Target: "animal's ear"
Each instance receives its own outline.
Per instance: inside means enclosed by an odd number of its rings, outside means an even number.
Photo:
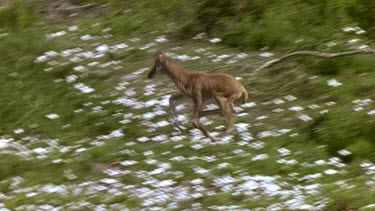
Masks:
[[[154,59],[159,59],[165,54],[161,51],[158,51],[153,55]]]
[[[163,63],[164,61],[165,63],[165,54],[162,52],[161,51],[158,55],[158,60]]]
[[[158,59],[160,54],[159,52],[153,54],[153,59]]]

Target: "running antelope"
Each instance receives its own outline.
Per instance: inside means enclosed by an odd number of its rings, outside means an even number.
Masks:
[[[248,93],[242,84],[231,76],[227,74],[210,74],[198,71],[187,71],[175,64],[171,58],[161,52],[160,54],[156,55],[154,65],[147,77],[150,79],[160,75],[167,75],[176,85],[180,92],[179,94],[174,94],[170,97],[169,104],[173,115],[176,116],[175,101],[182,98],[186,98],[193,103],[193,115],[191,120],[194,127],[198,129],[207,137],[213,141],[217,141],[217,138],[209,133],[202,125],[199,119],[202,116],[221,113],[225,119],[225,131],[221,134],[224,135],[231,132],[233,124],[232,115],[234,105],[232,103],[242,97],[242,103],[246,102],[248,98]],[[216,109],[203,111],[203,106],[211,102],[216,102],[220,109]]]

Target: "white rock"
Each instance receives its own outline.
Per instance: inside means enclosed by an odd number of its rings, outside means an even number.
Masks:
[[[122,161],[120,164],[124,166],[129,166],[137,164],[139,162],[132,160],[125,160],[127,161]]]
[[[343,83],[339,82],[335,79],[331,79],[327,81],[327,85],[329,86],[338,87],[336,86],[341,86],[342,84]]]
[[[120,137],[124,136],[123,131],[122,133],[122,129],[120,129],[112,131],[109,135],[111,137]]]
[[[57,52],[53,51],[47,51],[49,52],[45,52],[45,55],[49,57],[54,57],[59,55]]]
[[[158,135],[151,138],[153,141],[164,141],[168,139],[168,136],[166,135]]]
[[[199,149],[202,149],[204,147],[200,144],[195,144],[190,147],[197,150]]]
[[[10,142],[14,140],[12,139],[8,139],[0,138],[0,149],[5,148],[7,148],[8,147]]]
[[[291,152],[291,151],[285,148],[280,148],[276,150],[283,156],[289,155]]]
[[[271,57],[275,54],[267,52],[266,52],[259,54],[259,56],[264,57]]]
[[[244,132],[248,130],[248,127],[250,127],[250,124],[246,123],[237,123],[234,125],[237,131],[240,132]]]
[[[163,36],[160,36],[156,38],[155,41],[161,43],[167,42],[170,41]]]
[[[222,42],[221,41],[221,39],[219,38],[212,38],[214,39],[210,39],[209,42],[214,43]]]
[[[281,99],[276,99],[272,101],[273,103],[277,105],[280,104],[285,103],[285,101]]]
[[[81,36],[80,39],[84,41],[90,40],[94,38],[90,35],[83,35],[85,36]]]
[[[68,28],[69,31],[74,31],[78,30],[78,26],[71,26],[69,27]]]
[[[346,156],[351,154],[352,153],[344,149],[341,150],[340,150],[337,152],[341,155]]]
[[[328,169],[324,171],[325,174],[330,175],[336,174],[339,172],[336,170],[332,169]]]
[[[187,55],[178,55],[176,56],[175,57],[175,58],[182,61],[186,61],[190,59],[191,59],[191,57]]]
[[[160,121],[156,123],[155,122],[156,127],[164,127],[169,125],[171,123],[167,122],[169,121],[164,120]]]
[[[203,183],[205,181],[203,179],[199,178],[192,180],[189,182],[194,185],[198,185]]]
[[[86,69],[82,66],[77,66],[73,68],[74,71],[81,72],[85,70]]]
[[[301,115],[299,115],[298,118],[305,122],[313,120],[312,119],[312,118],[305,114]]]
[[[66,82],[69,83],[75,82],[78,78],[78,76],[74,75],[69,75],[71,76],[67,76],[65,79]]]
[[[39,63],[47,61],[48,57],[46,55],[42,55],[42,56],[37,57],[34,62],[37,63]]]
[[[128,47],[129,46],[125,43],[120,43],[122,44],[118,44],[114,46],[115,48],[119,49],[123,49]]]
[[[361,40],[359,39],[352,39],[348,41],[348,44],[354,44],[359,42]]]
[[[66,31],[62,31],[58,32],[45,35],[48,36],[46,37],[50,39],[62,36],[68,33],[64,32]]]
[[[87,150],[87,148],[82,147],[75,150],[77,151],[74,152],[78,153],[83,152]]]
[[[86,85],[82,83],[77,83],[79,84],[75,84],[74,87],[83,93],[91,93],[95,91],[96,90],[92,88],[87,86],[88,85]]]
[[[118,183],[118,180],[110,178],[104,178],[99,181],[106,184],[111,184]]]
[[[168,179],[170,180],[165,180],[151,184],[151,186],[156,187],[154,188],[167,187],[171,186],[176,183],[175,181]]]
[[[47,117],[47,118],[52,120],[57,119],[60,117],[58,114],[52,113],[45,116]]]
[[[291,95],[288,95],[283,97],[289,101],[293,101],[298,99],[296,97]]]
[[[288,110],[295,111],[300,111],[304,110],[304,108],[300,106],[295,106],[288,108]]]
[[[261,154],[254,156],[252,159],[252,161],[263,160],[268,158],[270,157],[266,154]]]
[[[49,151],[45,148],[40,147],[38,148],[33,149],[34,152],[38,154],[44,154],[48,152]]]
[[[354,31],[352,32],[356,31],[356,29],[352,27],[346,27],[342,28],[342,31],[347,32],[351,32]]]
[[[19,128],[12,131],[16,134],[20,134],[24,132],[24,129],[20,128]]]
[[[249,103],[242,104],[241,107],[246,108],[248,108],[253,107],[257,104],[253,102],[247,102]]]
[[[105,44],[103,45],[98,46],[95,50],[99,52],[107,52],[109,49],[108,45]]]

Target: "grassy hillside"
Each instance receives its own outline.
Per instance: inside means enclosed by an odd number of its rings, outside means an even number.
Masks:
[[[0,5],[0,109],[0,210],[374,210],[375,186],[375,107],[375,57],[371,55],[360,55],[327,59],[303,56],[288,60],[253,75],[253,70],[265,62],[296,50],[312,50],[332,52],[374,48],[371,4],[364,0],[313,2],[309,1],[120,1],[61,1],[55,2],[58,7],[51,12],[48,1],[6,1]],[[236,107],[235,132],[213,144],[189,123],[191,111],[189,105],[178,104],[179,121],[187,129],[179,132],[172,125],[167,98],[177,90],[168,79],[147,80],[146,76],[153,63],[152,54],[161,49],[175,59],[177,64],[189,70],[209,71],[219,67],[228,66],[215,71],[230,74],[238,78],[246,87],[250,94],[250,102]],[[221,116],[201,118],[205,126],[211,131],[218,131],[224,123]]]

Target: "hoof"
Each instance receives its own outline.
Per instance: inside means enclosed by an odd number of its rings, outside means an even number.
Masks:
[[[207,137],[211,139],[212,142],[217,142],[218,140],[218,138],[212,135],[208,135]]]
[[[219,140],[215,137],[211,137],[211,141],[213,142],[217,142]]]
[[[233,132],[233,128],[229,129],[227,129],[219,133],[221,134],[219,135],[220,137],[228,135]]]

